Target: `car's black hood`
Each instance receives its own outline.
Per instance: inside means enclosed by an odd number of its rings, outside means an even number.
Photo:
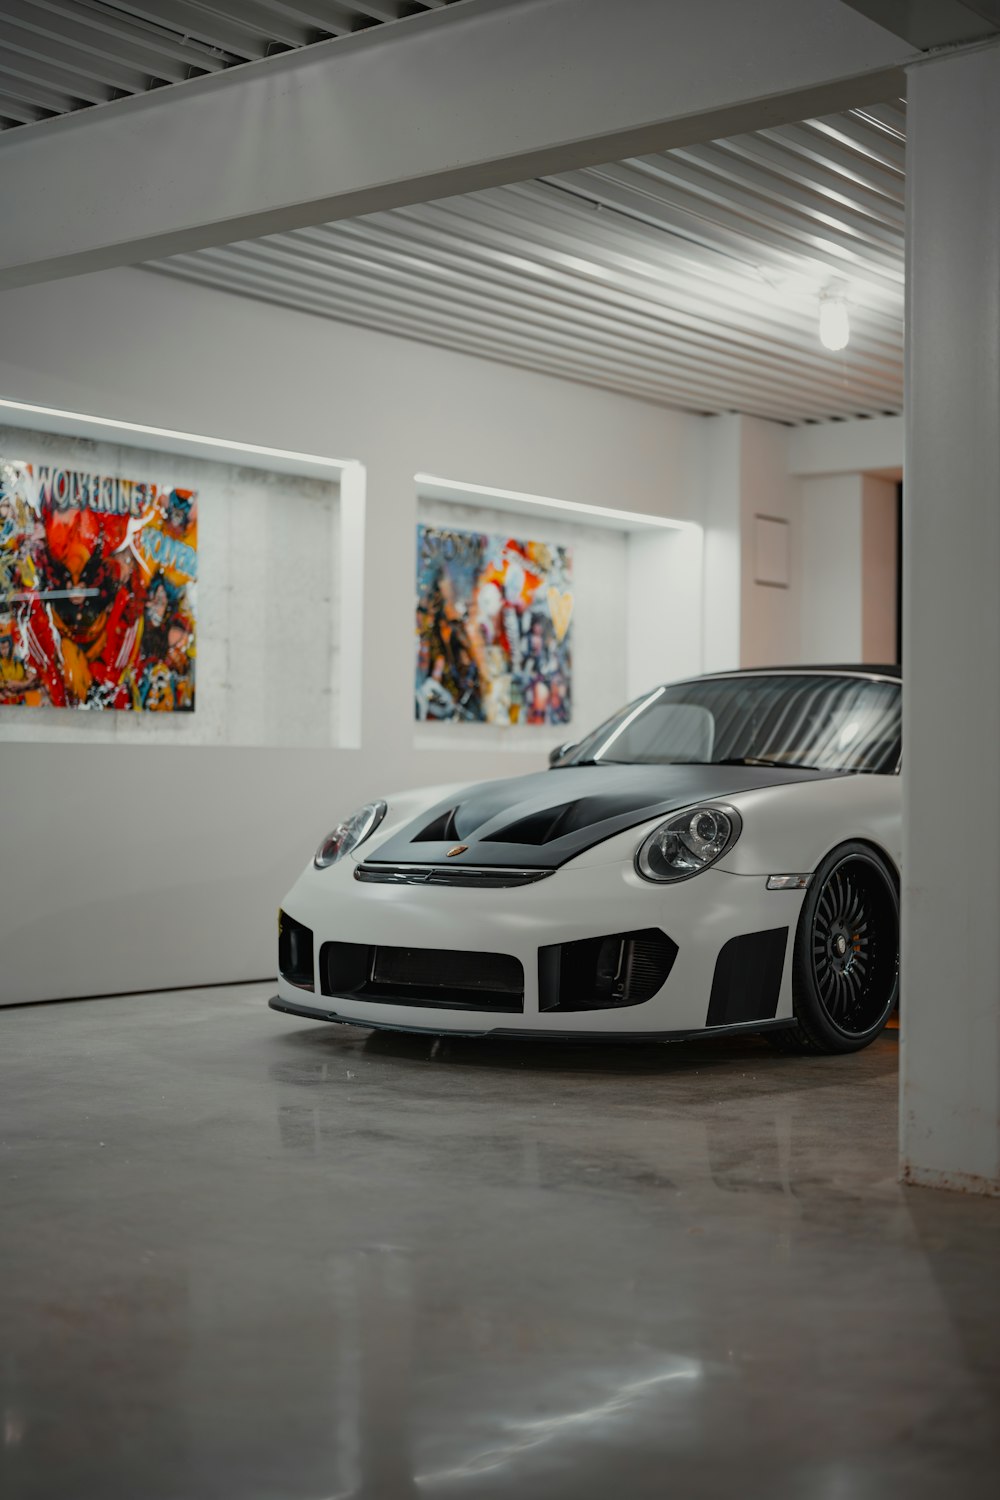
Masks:
[[[778,768],[677,765],[659,766],[603,764],[565,768],[474,785],[434,805],[376,849],[365,863],[450,864],[554,869],[598,843],[633,826],[707,799],[721,799],[758,788],[826,778],[844,773]],[[468,845],[467,852],[448,857],[457,844]]]

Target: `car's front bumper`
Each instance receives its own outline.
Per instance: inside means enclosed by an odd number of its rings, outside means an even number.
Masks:
[[[713,1030],[789,1019],[792,1013],[790,952],[803,892],[768,892],[765,877],[735,875],[715,868],[671,886],[656,886],[638,877],[631,860],[568,865],[535,884],[494,890],[370,884],[355,880],[352,859],[326,870],[307,869],[283,902],[283,911],[313,932],[314,989],[306,989],[280,976],[275,1006],[295,1013],[377,1027],[463,1034],[638,1035],[684,1035],[706,1029],[721,952],[735,939],[768,933],[778,945],[780,977],[762,1011],[712,1007]],[[524,971],[523,1007],[515,1014],[368,999],[323,993],[321,950],[327,942],[504,954],[519,959]],[[649,1000],[628,1006],[565,1012],[540,1008],[539,949],[587,938],[651,928],[660,929],[678,948],[667,982]],[[735,982],[754,985],[755,975],[737,973]],[[746,945],[730,949],[730,957],[753,951]]]
[[[576,1041],[605,1043],[614,1042],[680,1042],[707,1035],[726,1036],[740,1033],[787,1029],[792,1024],[790,1016],[772,1020],[669,1031],[615,1030],[596,1031],[585,1029],[582,1022],[571,1030],[553,1030],[540,1016],[538,1025],[519,1028],[486,1024],[489,1018],[477,1015],[478,1027],[454,1026],[446,1028],[434,1023],[405,1025],[368,1019],[362,1020],[322,1006],[339,1004],[336,1000],[324,1000],[319,1004],[304,1004],[287,1000],[276,994],[268,1002],[269,1007],[277,1012],[311,1020],[417,1035],[439,1036],[446,1031],[449,1037],[472,1037],[494,1036],[513,1039],[541,1039],[557,1041],[569,1037]]]

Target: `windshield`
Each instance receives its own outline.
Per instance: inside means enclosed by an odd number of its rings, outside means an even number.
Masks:
[[[704,679],[662,687],[628,706],[563,755],[557,765],[604,764],[759,764],[889,774],[896,770],[900,755],[900,683],[839,676],[804,673]]]

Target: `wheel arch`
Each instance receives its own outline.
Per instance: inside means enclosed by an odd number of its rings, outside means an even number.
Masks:
[[[898,895],[901,890],[901,872],[895,858],[886,846],[868,835],[853,835],[839,840],[826,851],[816,863],[813,874],[821,868],[837,851],[850,845],[859,845],[867,848],[880,857],[892,875]]]

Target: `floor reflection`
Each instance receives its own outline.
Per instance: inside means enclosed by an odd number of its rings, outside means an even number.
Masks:
[[[11,1127],[2,1135],[3,1275],[0,1283],[0,1494],[7,1500],[81,1494],[107,1500],[394,1500],[398,1497],[566,1500],[733,1495],[788,1500],[940,1495],[943,1482],[964,1500],[994,1495],[999,1423],[997,1238],[1000,1207],[900,1188],[895,1180],[895,1039],[853,1059],[781,1059],[756,1042],[611,1049],[395,1038],[285,1021],[231,995],[135,1000],[14,1015],[0,1071]]]

